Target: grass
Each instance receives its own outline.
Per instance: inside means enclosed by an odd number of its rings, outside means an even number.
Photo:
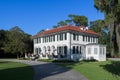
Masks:
[[[59,63],[61,64],[57,63],[57,64],[68,67],[68,68],[73,69],[79,72],[89,79],[90,80],[120,80],[120,62],[118,61],[112,61],[98,62],[89,62],[81,61],[83,62],[73,63]]]
[[[16,62],[2,61],[0,61],[0,80],[33,80],[33,75],[34,73],[32,67],[28,66],[28,65]]]

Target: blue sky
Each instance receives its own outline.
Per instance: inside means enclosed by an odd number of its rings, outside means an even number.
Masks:
[[[16,26],[18,26],[27,33],[33,35],[34,35],[42,29],[52,29],[53,26],[57,24],[57,22],[61,21],[62,20],[68,19],[68,15],[70,14],[83,15],[87,17],[88,17],[89,22],[92,21],[99,19],[104,19],[104,14],[98,11],[94,8],[94,0],[0,0],[0,29],[3,29],[8,30],[13,27]]]

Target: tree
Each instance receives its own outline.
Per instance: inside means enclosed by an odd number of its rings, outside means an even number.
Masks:
[[[54,25],[53,28],[58,28],[59,26]]]
[[[30,52],[34,51],[32,49],[33,46],[32,43],[33,45],[31,35],[29,35],[23,32],[25,31],[21,30],[19,27],[15,27],[11,29],[10,30],[7,35],[8,39],[8,40],[4,48],[4,49],[6,53],[10,53],[17,54],[17,57],[21,57],[19,55],[29,52]]]
[[[68,19],[64,21],[68,24],[66,25],[72,25],[73,23],[71,22],[73,21]]]
[[[7,35],[7,31],[3,30],[0,30],[0,51],[3,50],[5,44],[7,40],[6,33]]]
[[[68,17],[71,18],[71,22],[72,20],[76,27],[77,26],[83,26],[81,25],[86,26],[88,26],[88,20],[86,16],[82,16],[70,14]]]
[[[95,3],[94,7],[95,6],[97,10],[99,10],[105,14],[105,19],[106,25],[110,26],[109,27],[110,35],[110,39],[111,53],[112,56],[117,55],[119,55],[120,53],[120,20],[119,22],[120,18],[120,14],[119,16],[120,12],[120,0],[94,0],[94,5]]]
[[[64,21],[60,21],[60,23],[59,21],[57,26],[64,26],[68,24]]]
[[[9,30],[11,31],[15,31],[20,33],[24,33],[24,31],[22,30],[17,26],[14,27]]]
[[[58,22],[56,26],[53,26],[53,28],[57,28],[62,26],[69,25],[82,26],[88,26],[88,20],[86,16],[82,16],[71,14],[67,16],[71,19],[65,19],[67,20]]]
[[[107,27],[105,27],[105,23],[104,20],[98,20],[90,22],[90,29],[100,34],[101,36],[98,40],[100,44],[105,44],[107,47],[107,53],[110,53],[110,44],[109,46],[110,38],[109,40],[110,36],[109,38],[109,32]]]
[[[91,21],[90,24],[90,29],[94,30],[96,32],[100,32],[105,28],[105,24],[104,20],[94,20],[96,21]]]

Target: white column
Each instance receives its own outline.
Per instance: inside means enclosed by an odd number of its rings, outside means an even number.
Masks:
[[[72,34],[68,33],[67,34],[67,42],[68,40],[67,49],[67,59],[71,59],[71,51],[70,53],[71,48],[72,36]],[[71,39],[70,40],[70,38],[71,38]]]

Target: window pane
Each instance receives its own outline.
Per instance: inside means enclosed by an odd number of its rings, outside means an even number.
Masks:
[[[77,55],[79,52],[79,47],[77,46],[76,51]]]
[[[38,48],[36,48],[35,51],[36,54],[38,54]]]
[[[76,36],[77,35],[73,34],[73,40],[76,40]]]
[[[93,42],[95,42],[95,38],[93,36]]]
[[[97,54],[97,48],[94,48],[94,54]]]
[[[85,41],[85,36],[83,34],[83,41]]]
[[[75,46],[73,46],[73,54],[75,54]]]
[[[58,40],[58,34],[57,36],[57,42]]]
[[[67,54],[67,46],[64,46],[64,54]]]
[[[91,54],[91,48],[88,48],[88,54]]]
[[[88,41],[88,37],[86,36],[85,35],[86,39],[86,43]]]
[[[41,52],[41,48],[39,48],[39,55]]]
[[[62,39],[62,34],[60,34],[60,42]]]
[[[103,56],[105,53],[105,49],[103,47]]]
[[[81,54],[81,47],[80,45],[80,49],[79,53]]]
[[[67,33],[65,33],[65,40],[67,40]]]
[[[63,34],[61,34],[61,40],[63,40]]]
[[[88,36],[88,42],[90,42],[90,36]]]
[[[77,41],[79,41],[79,35],[77,35]]]

